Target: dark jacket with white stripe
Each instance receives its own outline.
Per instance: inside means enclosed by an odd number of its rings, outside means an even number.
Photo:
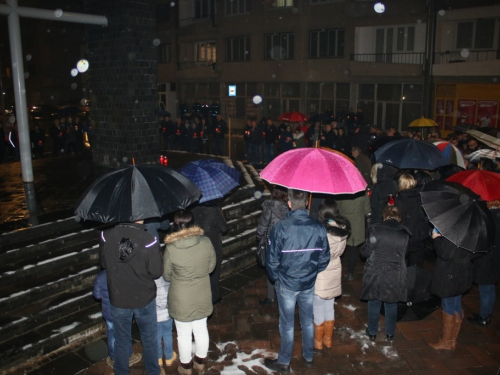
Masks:
[[[297,291],[307,290],[313,287],[318,273],[326,269],[330,261],[330,248],[328,242],[326,230],[323,224],[319,221],[310,217],[307,210],[301,209],[289,212],[284,219],[275,224],[270,233],[268,250],[266,254],[266,265],[269,278],[290,290]]]
[[[155,237],[146,231],[144,226],[139,224],[120,224],[101,233],[100,247],[101,265],[107,272],[108,287],[111,304],[116,307],[126,309],[143,308],[156,298],[156,285],[154,280],[160,277],[163,273],[162,258],[158,241]],[[124,239],[130,239],[132,246],[129,251],[120,258],[119,244]]]

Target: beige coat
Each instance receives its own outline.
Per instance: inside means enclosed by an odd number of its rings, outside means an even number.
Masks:
[[[331,299],[338,296],[342,293],[341,283],[342,269],[340,257],[343,253],[346,245],[347,236],[341,236],[334,234],[327,230],[327,235],[330,248],[330,254],[331,256],[329,265],[326,269],[318,274],[315,286],[315,294],[324,299]],[[332,226],[337,226],[333,222]]]

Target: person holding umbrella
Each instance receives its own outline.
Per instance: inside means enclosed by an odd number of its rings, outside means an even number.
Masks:
[[[368,239],[361,249],[361,257],[366,259],[362,287],[361,300],[368,300],[368,326],[365,334],[374,342],[377,334],[381,305],[384,304],[385,312],[385,328],[387,341],[393,341],[396,326],[398,301],[407,301],[407,270],[405,260],[409,247],[410,231],[401,224],[401,215],[399,209],[394,206],[387,206],[382,210],[383,222],[371,226],[369,232]]]

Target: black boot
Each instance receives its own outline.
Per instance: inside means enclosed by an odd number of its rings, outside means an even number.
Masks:
[[[482,326],[486,326],[490,324],[491,322],[491,316],[483,317],[477,314],[473,314],[473,317],[468,317],[467,319],[469,322],[477,324]]]

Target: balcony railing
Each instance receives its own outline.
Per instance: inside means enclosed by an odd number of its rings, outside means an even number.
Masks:
[[[210,67],[215,68],[216,62],[217,61],[182,61],[178,63],[179,69],[191,69],[201,67]]]
[[[424,64],[424,53],[385,53],[383,54],[351,54],[350,57],[351,61],[360,62],[381,62],[385,63],[408,64]]]
[[[452,51],[441,52],[437,52],[434,54],[435,60],[435,64],[457,63],[466,62],[488,61],[492,60],[496,60],[500,59],[500,50],[467,50],[463,49],[465,50],[450,52]]]

